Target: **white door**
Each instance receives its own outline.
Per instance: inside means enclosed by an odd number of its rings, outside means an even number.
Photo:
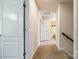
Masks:
[[[40,30],[41,34],[41,40],[39,41],[46,41],[50,40],[50,33],[49,20],[47,19],[42,19],[40,23],[40,26],[41,30],[40,28],[41,32]]]
[[[23,0],[0,0],[0,59],[23,59]]]

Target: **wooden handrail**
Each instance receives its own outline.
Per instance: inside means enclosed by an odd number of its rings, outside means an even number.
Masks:
[[[73,40],[68,36],[64,33],[61,34],[63,35],[71,41],[73,42]]]

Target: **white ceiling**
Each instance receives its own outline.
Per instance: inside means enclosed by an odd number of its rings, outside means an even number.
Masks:
[[[51,10],[55,11],[56,10],[59,3],[73,3],[73,0],[36,0],[37,6],[38,4],[39,9],[44,10]]]

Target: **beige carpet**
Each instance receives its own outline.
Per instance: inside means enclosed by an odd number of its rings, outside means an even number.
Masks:
[[[73,59],[71,58],[62,51],[59,51],[56,46],[57,45],[51,44],[53,45],[44,45],[39,47],[33,57],[33,59]]]

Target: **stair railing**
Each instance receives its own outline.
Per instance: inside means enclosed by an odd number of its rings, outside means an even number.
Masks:
[[[63,35],[71,41],[73,42],[73,38],[72,40],[69,36],[62,32],[62,36]]]

